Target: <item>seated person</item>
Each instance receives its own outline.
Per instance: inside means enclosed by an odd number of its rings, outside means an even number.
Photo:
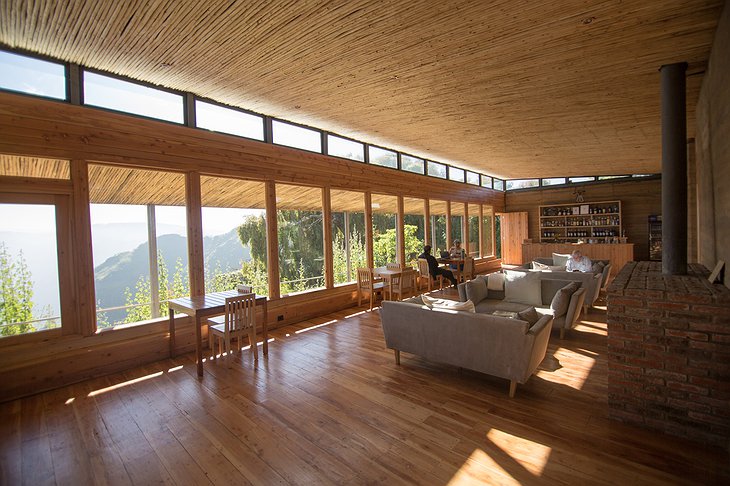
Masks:
[[[592,264],[591,260],[587,257],[582,255],[581,251],[577,250],[572,252],[571,257],[567,262],[566,266],[566,270],[570,272],[573,271],[588,272],[592,272]]]
[[[461,246],[460,240],[456,239],[453,241],[453,245],[449,250],[450,258],[463,260],[466,256],[465,251]],[[453,263],[449,266],[453,269],[457,269],[457,264]],[[463,270],[464,264],[460,263],[458,266],[459,270]]]
[[[425,259],[428,263],[429,268],[429,272],[435,279],[439,274],[451,281],[453,287],[457,287],[457,282],[452,272],[448,270],[439,267],[437,260],[431,254],[431,245],[426,245],[422,254],[418,258]]]

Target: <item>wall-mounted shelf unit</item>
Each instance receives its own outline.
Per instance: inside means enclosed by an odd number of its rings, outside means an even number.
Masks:
[[[606,201],[545,205],[539,206],[540,224],[540,242],[550,243],[573,242],[610,243],[626,242],[622,232],[621,207],[621,201]]]

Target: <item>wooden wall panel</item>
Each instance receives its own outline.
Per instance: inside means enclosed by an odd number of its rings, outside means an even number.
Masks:
[[[583,195],[585,202],[608,200],[622,200],[622,224],[629,243],[634,243],[634,258],[638,260],[648,260],[648,216],[652,214],[661,214],[661,179],[652,178],[643,180],[613,181],[606,183],[599,183],[580,186],[580,190],[586,190]],[[506,192],[505,205],[508,211],[527,211],[529,215],[529,238],[539,242],[539,228],[538,205],[570,203],[575,201],[574,187],[563,187],[559,188]]]
[[[360,163],[209,131],[192,129],[168,123],[9,93],[0,93],[0,131],[4,136],[0,138],[0,153],[44,158],[77,159],[116,163],[133,167],[160,168],[181,171],[198,171],[202,175],[220,175],[310,185],[424,198],[428,197],[491,204],[498,210],[504,206],[504,193],[468,184],[433,178],[396,170]]]

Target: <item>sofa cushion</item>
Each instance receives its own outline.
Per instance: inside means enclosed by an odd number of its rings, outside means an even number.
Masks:
[[[532,261],[531,266],[532,269],[543,270],[549,270],[551,266],[536,261]]]
[[[558,266],[565,268],[569,259],[571,258],[571,254],[564,254],[552,253],[553,261],[553,265]]]
[[[488,298],[476,305],[476,312],[483,314],[493,314],[494,311],[498,310],[512,312],[519,312],[531,307],[526,304],[521,303],[509,302],[502,300]]]
[[[567,285],[568,281],[559,279],[555,279],[541,278],[541,297],[542,305],[549,308],[553,299],[560,289],[561,289]]]
[[[487,276],[487,281],[488,279],[487,285],[489,291],[504,291],[505,274],[498,272],[496,273],[492,273]]]
[[[542,305],[541,296],[541,287],[539,275],[535,272],[525,272],[505,270],[505,301],[523,303],[533,305]]]
[[[518,318],[527,322],[531,325],[535,324],[539,320],[540,316],[534,307],[530,307],[518,313]]]
[[[564,271],[566,270],[566,266],[552,265],[548,267],[550,271]]]
[[[457,311],[464,311],[474,313],[476,312],[474,303],[468,299],[466,302],[459,302],[446,299],[438,299],[430,297],[426,295],[421,295],[423,304],[432,309],[445,309]]]
[[[598,261],[592,264],[592,270],[593,274],[602,273],[605,266],[604,262]]]
[[[578,282],[571,282],[560,289],[559,289],[552,300],[550,307],[553,311],[555,318],[566,314],[569,306],[571,297],[574,292],[578,290],[579,286]]]
[[[465,291],[467,300],[471,300],[475,305],[484,299],[487,298],[488,294],[487,282],[483,279],[475,279],[465,283]]]

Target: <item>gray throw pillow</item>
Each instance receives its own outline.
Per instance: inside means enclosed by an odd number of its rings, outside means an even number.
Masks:
[[[526,272],[505,270],[505,300],[511,302],[515,302],[538,306],[542,304],[541,299],[541,286],[539,276],[539,272]]]
[[[570,300],[574,292],[578,290],[579,286],[578,282],[571,282],[557,291],[551,302],[550,307],[552,310],[555,318],[560,317],[566,314],[570,303]]]
[[[522,311],[518,312],[518,319],[528,322],[532,326],[540,319],[540,315],[539,315],[534,307],[529,308]]]
[[[475,305],[487,298],[488,294],[487,282],[482,279],[475,279],[465,283],[465,291],[467,300],[471,300]]]
[[[549,270],[550,268],[550,266],[536,261],[532,261],[532,269],[541,270]]]
[[[558,266],[564,267],[566,266],[568,261],[571,257],[571,255],[569,254],[564,254],[552,253],[553,261],[553,265]]]

